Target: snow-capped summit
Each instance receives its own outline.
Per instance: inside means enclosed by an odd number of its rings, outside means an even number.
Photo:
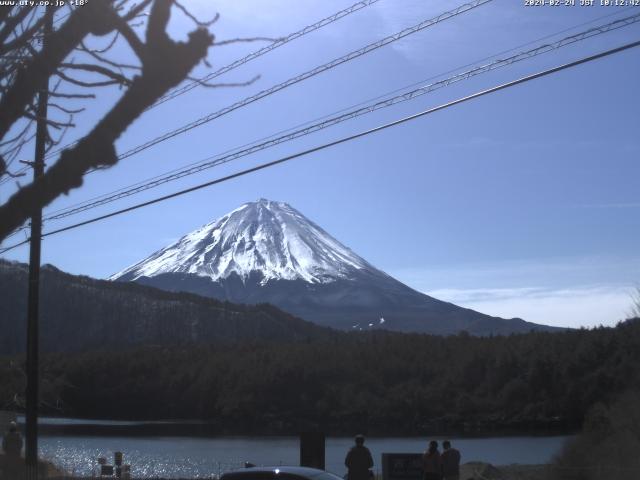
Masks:
[[[215,281],[226,278],[234,273],[246,280],[255,271],[262,275],[262,285],[271,280],[303,280],[310,283],[326,283],[350,277],[354,271],[374,268],[365,261],[287,203],[261,199],[243,205],[220,218],[186,235],[173,244],[155,253],[138,263],[114,275],[110,279],[136,280],[142,277],[151,277],[168,273],[194,274]]]
[[[318,324],[348,330],[358,330],[380,328],[391,330],[448,334],[463,330],[482,335],[489,334],[523,332],[532,329],[547,328],[518,319],[504,320],[438,300],[416,291],[374,267],[286,203],[261,200],[243,205],[219,219],[200,228],[136,264],[112,276],[111,280],[132,281],[171,291],[184,291],[232,302],[248,304],[270,303],[290,313]]]

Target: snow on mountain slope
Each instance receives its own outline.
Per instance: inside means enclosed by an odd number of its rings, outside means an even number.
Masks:
[[[231,302],[252,305],[270,303],[294,315],[320,325],[344,330],[378,328],[399,331],[438,334],[453,334],[463,330],[479,335],[506,334],[548,328],[518,319],[504,320],[438,300],[416,291],[374,267],[286,203],[261,199],[241,206],[218,220],[204,226],[136,264],[112,276],[110,280],[131,281],[170,291],[183,291]]]
[[[225,279],[234,272],[242,279],[247,279],[252,272],[260,272],[263,277],[261,283],[265,284],[271,280],[303,280],[310,283],[321,284],[349,278],[356,271],[367,270],[383,274],[286,203],[262,199],[243,205],[219,219],[188,234],[173,244],[155,253],[138,263],[110,277],[111,280],[127,280],[134,281],[141,277],[154,277],[161,274],[170,273],[194,274],[201,277],[207,277],[214,281]]]

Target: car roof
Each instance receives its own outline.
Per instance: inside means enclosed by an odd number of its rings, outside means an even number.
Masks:
[[[294,475],[311,479],[315,479],[319,477],[338,479],[342,480],[336,475],[326,471],[313,468],[296,466],[262,466],[260,467],[252,467],[235,470],[225,473],[220,477],[221,479],[225,478],[229,479],[257,475],[263,475],[268,474],[272,475],[285,474]]]

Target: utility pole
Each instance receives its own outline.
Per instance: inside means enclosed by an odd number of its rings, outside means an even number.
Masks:
[[[38,424],[37,426],[39,395],[39,296],[42,224],[42,210],[39,208],[33,212],[31,220],[27,318],[27,345],[26,372],[27,376],[26,397],[26,428],[25,457],[27,476],[27,480],[36,480],[38,476]],[[35,155],[33,164],[34,184],[43,174],[47,135],[47,116],[49,81],[48,76],[38,94],[36,139],[35,144]],[[45,11],[46,20],[43,31],[42,48],[45,48],[53,28],[53,15],[55,10],[48,6]]]

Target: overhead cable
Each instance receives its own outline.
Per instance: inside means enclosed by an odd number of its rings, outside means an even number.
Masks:
[[[168,93],[159,99],[151,108],[181,95],[197,87],[203,82],[207,82],[255,59],[292,41],[332,23],[338,20],[364,8],[378,2],[380,0],[364,0],[356,3],[347,8],[333,14],[286,36],[278,39],[272,43],[261,48],[203,77],[196,81],[191,82]]]
[[[169,92],[160,98],[152,105],[146,109],[147,111],[163,103],[179,96],[197,87],[203,83],[212,80],[268,53],[278,48],[319,29],[335,22],[364,8],[376,3],[381,0],[362,0],[350,6],[301,29],[277,39],[271,43],[238,59],[199,79],[188,83]],[[72,142],[49,153],[45,158],[49,158],[76,144],[77,142]]]
[[[265,163],[179,191],[144,202],[119,210],[45,233],[41,237],[50,236],[77,228],[161,202],[237,178],[299,158],[390,128],[483,96],[546,76],[640,46],[640,40],[614,48],[533,74],[493,87],[472,94],[397,120],[392,122],[329,142],[270,162]],[[0,255],[29,242],[29,239],[0,250]]]
[[[414,25],[333,60],[248,97],[222,109],[211,113],[178,128],[167,132],[118,155],[119,160],[132,156],[153,146],[205,124],[236,110],[324,72],[344,63],[348,62],[415,33],[488,3],[493,0],[475,0]]]
[[[488,63],[392,97],[366,105],[303,127],[280,136],[225,154],[210,157],[194,165],[155,177],[146,182],[140,182],[128,188],[123,188],[94,200],[89,201],[54,212],[44,217],[47,221],[61,219],[159,186],[164,184],[238,159],[254,153],[310,134],[352,119],[416,98],[461,81],[543,54],[550,52],[583,40],[627,26],[640,21],[640,13],[569,36],[555,42],[542,45],[514,55]]]
[[[597,21],[616,15],[618,15],[634,8],[632,7],[628,7],[621,10],[617,10],[611,13],[609,13],[588,21],[546,36],[510,49],[477,61],[454,70],[440,74],[443,75],[455,71],[485,60],[514,51],[532,44],[538,41],[542,41],[552,37]],[[77,142],[73,142],[47,154],[46,158],[54,155]],[[389,94],[398,92],[409,87],[418,85],[424,82],[424,81],[412,84],[408,87],[401,88],[387,94],[376,97],[375,99],[383,98]],[[13,173],[14,175],[19,176],[31,167],[26,166]],[[0,185],[6,183],[12,179],[8,174],[7,176],[0,178]],[[337,113],[348,110],[348,109],[353,107],[348,107],[332,114],[331,114],[321,118],[326,118]],[[81,203],[85,203],[109,194],[104,194]],[[146,180],[135,184],[136,185],[146,182]],[[177,169],[167,173],[172,173],[179,170]],[[158,176],[147,180],[151,180],[160,177]],[[356,106],[358,106],[367,102],[362,102]],[[306,122],[307,125],[315,121]],[[116,191],[119,191],[129,187],[122,187],[124,188]],[[358,4],[354,4],[351,8]],[[293,129],[289,129],[285,131],[292,130]],[[437,78],[436,76],[431,78]],[[298,127],[293,127],[294,129]]]

